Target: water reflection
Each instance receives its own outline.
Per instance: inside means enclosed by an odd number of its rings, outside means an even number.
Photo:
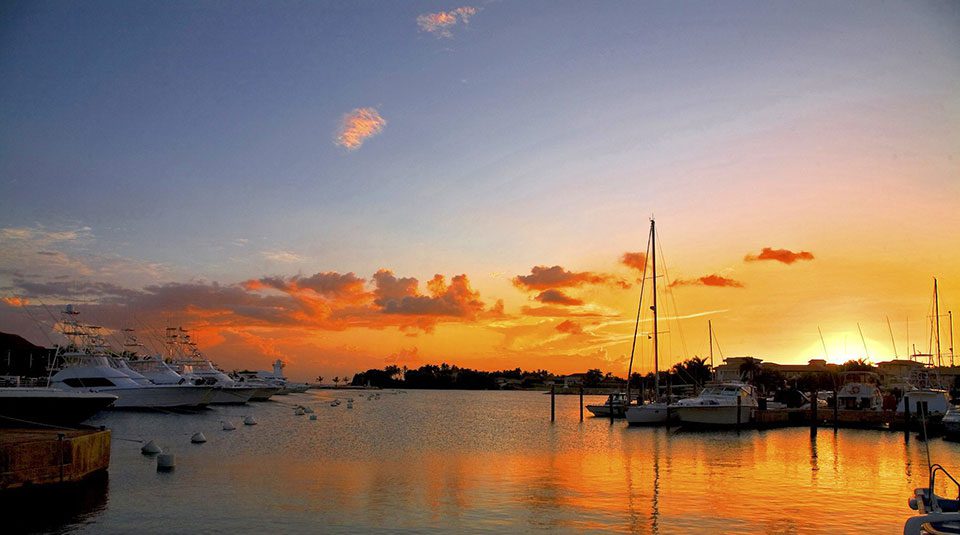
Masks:
[[[577,397],[557,398],[557,422],[549,422],[549,396],[518,392],[412,392],[403,396],[384,396],[380,402],[358,399],[351,410],[335,409],[322,401],[327,392],[296,397],[297,403],[312,403],[318,413],[316,422],[294,416],[289,404],[269,403],[247,408],[216,409],[192,416],[110,414],[102,420],[119,437],[151,437],[178,454],[178,469],[165,477],[158,476],[151,461],[140,455],[135,444],[115,440],[108,503],[90,517],[62,520],[80,531],[118,533],[134,531],[146,521],[173,531],[192,531],[196,517],[214,531],[329,532],[587,530],[644,533],[709,532],[845,532],[858,530],[866,517],[878,532],[896,532],[909,513],[905,499],[925,478],[925,456],[917,441],[904,446],[902,434],[864,430],[823,430],[812,440],[807,428],[758,431],[689,433],[677,430],[633,428],[601,418],[579,422]],[[948,465],[960,459],[960,445],[931,440],[931,456]],[[219,421],[240,416],[254,410],[260,425],[219,432]],[[204,430],[209,442],[199,447],[189,444],[189,434]]]
[[[105,509],[108,501],[109,479],[106,473],[101,473],[80,484],[68,484],[60,486],[21,489],[4,494],[0,502],[0,522],[5,533],[61,533],[75,525],[82,524],[94,518]]]

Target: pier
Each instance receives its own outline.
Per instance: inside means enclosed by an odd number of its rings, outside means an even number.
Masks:
[[[74,482],[80,481],[97,473],[104,472],[110,467],[111,430],[94,428],[70,430],[46,429],[4,429],[0,433],[0,491],[25,487]]]

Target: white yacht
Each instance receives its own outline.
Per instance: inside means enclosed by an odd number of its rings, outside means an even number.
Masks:
[[[308,389],[309,385],[305,383],[294,383],[288,382],[282,371],[284,364],[279,358],[274,362],[272,371],[246,371],[237,373],[237,381],[243,384],[249,384],[258,385],[267,390],[274,389],[267,397],[274,394],[281,395],[304,392]],[[255,396],[252,400],[259,400]]]
[[[203,407],[211,401],[214,391],[213,387],[191,385],[155,384],[128,368],[118,369],[111,365],[110,355],[73,351],[61,355],[65,364],[51,379],[51,386],[64,391],[73,392],[93,392],[114,395],[118,398],[113,405],[114,408],[182,408]]]
[[[945,390],[926,388],[919,388],[906,391],[898,403],[896,410],[898,415],[903,415],[907,406],[909,406],[912,421],[917,421],[921,416],[921,411],[925,411],[925,416],[928,425],[936,425],[941,422],[951,407],[948,394]]]
[[[215,367],[210,361],[198,356],[193,359],[180,361],[180,371],[184,378],[195,384],[211,385],[218,387],[211,404],[241,404],[255,399],[266,399],[270,398],[272,388],[266,388],[255,385],[247,385],[239,383],[231,378],[225,373]]]
[[[837,394],[838,409],[846,411],[883,411],[883,399],[879,387],[879,379],[877,375],[871,372],[856,371],[854,372],[846,372],[839,374],[839,379],[842,385]]]
[[[671,410],[675,410],[682,425],[707,426],[734,426],[738,424],[746,425],[750,423],[752,414],[758,407],[757,397],[753,386],[740,382],[730,382],[707,386],[698,397],[683,399],[672,406]]]

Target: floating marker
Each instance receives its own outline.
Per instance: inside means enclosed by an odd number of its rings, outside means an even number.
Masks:
[[[172,471],[175,467],[175,454],[166,453],[168,454],[159,454],[157,457],[157,471],[167,472]]]
[[[244,420],[244,424],[249,426],[250,425],[255,425],[258,423],[257,422],[253,416],[246,416]]]
[[[231,422],[227,421],[222,421],[222,429],[226,431],[231,431],[236,429],[234,425]]]
[[[141,449],[141,453],[145,455],[151,455],[158,454],[162,453],[162,449],[152,440],[149,440]]]
[[[199,432],[194,434],[191,438],[191,442],[197,444],[201,443],[205,443],[207,440],[203,433]]]
[[[317,415],[315,414],[310,414],[309,419],[309,420],[314,421],[318,420],[317,419]]]
[[[304,409],[302,407],[298,407],[295,411],[295,415],[300,416],[304,415],[305,413]]]
[[[303,407],[304,412],[308,414],[310,414],[314,413],[314,410],[310,407]]]

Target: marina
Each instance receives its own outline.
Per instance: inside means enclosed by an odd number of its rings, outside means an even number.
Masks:
[[[681,428],[635,427],[597,417],[579,421],[577,397],[558,396],[554,423],[545,418],[550,399],[537,392],[410,391],[404,396],[385,389],[379,400],[354,395],[354,408],[330,407],[333,391],[313,391],[288,398],[314,410],[317,420],[295,415],[294,405],[280,402],[214,407],[193,415],[107,411],[89,422],[113,430],[108,487],[95,482],[85,503],[92,505],[53,531],[123,533],[148,520],[176,531],[194,528],[198,517],[225,530],[256,531],[281,529],[291,533],[375,531],[480,532],[511,526],[515,529],[660,533],[706,530],[713,532],[837,533],[857,531],[868,516],[874,533],[899,533],[912,512],[906,503],[916,488],[927,486],[926,446],[932,458],[950,462],[960,456],[960,444],[938,440],[905,442],[900,434],[866,429],[820,429],[813,438],[804,428],[732,431],[686,431]],[[176,454],[176,469],[157,473],[156,458],[142,454],[136,440],[153,440],[166,452]],[[775,508],[755,507],[773,496],[791,496]],[[191,444],[191,435],[203,431],[206,443]],[[244,416],[256,416],[257,426],[240,426]],[[223,431],[221,421],[234,422],[236,430]],[[598,396],[588,396],[587,402],[603,400]]]

